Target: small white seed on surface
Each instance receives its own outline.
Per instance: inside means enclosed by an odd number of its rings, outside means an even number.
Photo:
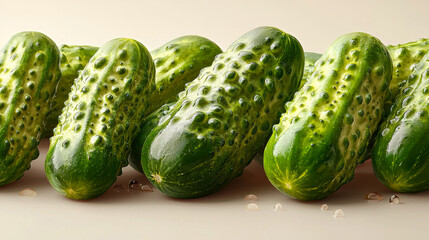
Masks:
[[[244,200],[254,201],[258,201],[258,197],[256,195],[252,194],[249,194],[245,196]]]
[[[382,200],[383,199],[381,195],[379,193],[375,192],[370,192],[372,193],[367,193],[364,197],[365,200],[378,201]]]
[[[146,184],[144,185],[143,185],[138,189],[139,191],[148,192],[153,192],[153,189],[150,185]]]
[[[343,211],[341,210],[343,209],[338,209],[334,212],[333,217],[336,218],[341,218],[345,216]]]
[[[322,212],[323,211],[325,211],[329,210],[329,208],[327,204],[323,204],[321,207]]]
[[[19,192],[19,195],[23,197],[35,197],[37,196],[37,192],[30,188],[27,188],[23,189],[23,190]]]
[[[251,204],[247,204],[246,209],[246,210],[251,211],[257,211],[259,209],[257,204],[255,203],[249,203]]]
[[[400,200],[398,196],[395,194],[391,196],[389,200],[390,203],[395,205],[400,204]]]
[[[276,203],[274,207],[274,211],[281,211],[283,208],[281,204],[282,203]]]

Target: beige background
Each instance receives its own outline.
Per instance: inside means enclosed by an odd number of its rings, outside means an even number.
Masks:
[[[252,162],[243,175],[221,191],[208,197],[195,200],[175,200],[164,196],[158,191],[151,193],[134,191],[117,193],[111,190],[99,198],[89,201],[72,201],[61,196],[52,189],[44,176],[43,163],[48,144],[46,139],[40,146],[41,154],[32,167],[20,181],[0,188],[0,239],[239,239],[394,239],[419,237],[423,239],[427,236],[428,210],[428,192],[416,194],[399,194],[402,204],[393,206],[387,202],[392,192],[379,183],[374,176],[369,162],[358,168],[355,179],[328,199],[314,202],[301,202],[290,199],[275,190],[265,178],[262,167]],[[429,37],[427,9],[429,5],[424,1],[276,1],[272,0],[246,1],[218,0],[186,1],[140,1],[136,0],[106,1],[49,1],[45,0],[29,1],[10,1],[0,0],[0,44],[4,45],[12,34],[26,30],[35,30],[45,33],[58,43],[100,45],[114,37],[132,37],[145,44],[149,49],[153,49],[172,39],[185,34],[198,34],[209,38],[216,42],[224,49],[242,34],[258,26],[265,25],[275,26],[297,37],[306,51],[322,52],[335,39],[345,32],[362,31],[375,35],[388,45],[416,40],[421,37]],[[259,197],[259,210],[255,212],[245,211],[246,202],[242,199],[251,192]],[[131,179],[147,182],[143,176],[127,168],[117,182],[125,184]],[[381,202],[369,202],[363,199],[363,195],[374,190],[381,193],[384,198]],[[34,198],[19,197],[18,193],[27,186],[35,189],[39,195]],[[331,217],[337,208],[342,208],[346,216],[340,220]],[[273,207],[278,202],[283,205],[283,211],[274,212]],[[326,202],[331,210],[321,213],[320,206]]]
[[[188,34],[198,34],[213,40],[225,49],[237,38],[246,32],[258,26],[267,25],[277,27],[297,37],[306,51],[324,51],[330,43],[342,34],[355,31],[362,31],[375,35],[387,44],[400,43],[417,39],[421,37],[429,37],[428,18],[427,11],[429,4],[424,1],[385,0],[323,1],[313,1],[297,0],[293,1],[269,0],[206,0],[194,1],[190,0],[172,1],[118,0],[82,0],[66,1],[40,0],[34,1],[0,0],[0,41],[3,45],[12,34],[26,30],[36,30],[45,33],[58,43],[100,45],[115,37],[128,37],[138,39],[151,50],[176,37]]]

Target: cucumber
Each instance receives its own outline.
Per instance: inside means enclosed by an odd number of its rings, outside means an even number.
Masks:
[[[216,55],[222,52],[219,46],[210,40],[200,36],[192,35],[188,35],[177,38],[152,51],[151,54],[155,64],[156,70],[156,91],[154,91],[150,99],[150,105],[147,112],[151,113],[166,103],[177,101],[177,94],[185,89],[185,84],[195,79],[198,75],[202,68],[209,66],[213,61]]]
[[[318,53],[310,52],[306,52],[304,53],[305,57],[305,65],[313,65],[313,68],[317,60],[319,60],[322,56],[322,54]]]
[[[39,154],[37,147],[41,139],[45,132],[45,127],[49,114],[50,107],[61,73],[59,67],[59,50],[53,41],[44,34],[37,32],[22,32],[13,36],[0,53],[0,160],[0,185],[4,185],[12,182],[23,176],[24,172],[30,168],[31,161],[37,158]]]
[[[386,46],[391,56],[393,64],[393,70],[392,79],[389,86],[389,89],[391,93],[389,100],[387,100],[387,109],[389,108],[399,94],[401,89],[405,84],[408,77],[415,69],[417,65],[429,50],[429,39],[422,38],[416,41],[402,44],[394,45],[390,45]],[[317,53],[307,52],[305,54],[306,60],[303,79],[300,86],[303,86],[314,70],[314,63],[319,59],[321,55]]]
[[[160,124],[169,119],[170,115],[168,115],[168,111],[173,107],[174,103],[167,103],[152,113],[147,117],[145,119],[142,125],[141,124],[140,132],[132,143],[132,149],[131,153],[129,157],[129,165],[133,167],[133,168],[141,173],[143,173],[141,162],[141,151],[144,143],[151,131]]]
[[[110,41],[101,47],[91,59],[74,83],[59,120],[59,124],[54,130],[54,135],[50,140],[51,144],[46,159],[45,168],[46,176],[53,187],[60,193],[69,198],[76,199],[86,199],[93,198],[102,194],[114,183],[122,168],[128,164],[127,158],[131,148],[130,144],[134,139],[149,104],[147,98],[155,88],[155,69],[153,61],[147,49],[139,42],[131,39],[119,38]]]
[[[393,106],[390,114],[382,124],[380,132],[377,136],[375,145],[373,151],[373,157],[372,161],[374,172],[378,179],[385,185],[395,191],[400,192],[417,192],[429,189],[429,103],[428,99],[429,93],[429,54],[428,52],[415,70],[409,77],[400,95]]]
[[[279,191],[293,198],[301,200],[313,200],[326,198],[343,185],[351,180],[356,166],[365,160],[365,153],[370,139],[382,117],[383,104],[388,95],[389,82],[392,76],[392,61],[386,48],[379,40],[372,36],[364,33],[350,33],[342,36],[332,43],[322,57],[317,61],[314,73],[306,84],[295,94],[294,99],[286,104],[286,113],[282,115],[280,123],[274,127],[273,133],[264,151],[264,169],[269,180]]]
[[[386,46],[391,56],[393,65],[393,72],[391,81],[389,86],[389,90],[390,94],[384,105],[383,119],[386,119],[392,110],[393,105],[396,99],[400,96],[400,92],[406,82],[408,77],[414,70],[419,62],[428,51],[429,49],[429,39],[422,39],[418,40],[418,41],[395,45],[390,45]],[[375,138],[379,133],[380,129],[377,129],[377,132],[373,136],[371,140],[367,150],[367,154],[366,158],[371,160],[372,156],[372,149],[375,143]]]
[[[391,56],[393,64],[393,70],[392,79],[389,86],[390,96],[386,101],[384,107],[383,119],[386,119],[390,113],[393,105],[396,99],[400,96],[400,92],[406,82],[408,77],[414,70],[419,62],[428,51],[429,49],[429,39],[423,39],[423,38],[418,41],[395,45],[390,45],[386,46]],[[377,132],[371,140],[368,148],[367,155],[367,159],[372,158],[372,149],[375,143],[375,138],[379,133],[380,129],[377,129]]]
[[[390,103],[392,103],[400,93],[401,88],[403,87],[409,75],[413,72],[417,65],[429,50],[429,39],[419,39],[418,41],[395,45],[391,45],[387,46],[392,58],[393,64],[393,73],[391,82],[389,87],[391,94]]]
[[[276,123],[284,109],[284,103],[291,98],[298,87],[302,76],[304,63],[304,54],[300,43],[292,36],[272,27],[261,27],[248,32],[232,44],[227,51],[217,56],[211,66],[202,70],[197,79],[187,85],[186,90],[179,94],[178,102],[168,111],[169,118],[150,132],[143,146],[142,153],[142,164],[145,175],[158,189],[167,195],[176,198],[192,198],[201,197],[219,190],[239,175],[269,138],[272,125]]]
[[[315,64],[318,59],[322,56],[322,54],[310,52],[304,52],[305,59],[304,68],[303,74],[299,89],[303,88],[302,87],[308,80],[311,76],[314,71]],[[263,154],[265,147],[264,145],[257,153],[254,159],[257,162],[262,165],[263,163]]]
[[[305,58],[304,71],[300,86],[299,90],[300,89],[302,88],[311,76],[314,71],[316,61],[322,56],[322,54],[310,52],[305,52]]]
[[[53,130],[58,123],[58,119],[64,106],[64,102],[67,100],[71,87],[73,84],[79,73],[85,66],[98,49],[98,47],[86,46],[73,46],[63,45],[59,47],[60,53],[60,62],[61,78],[58,84],[57,90],[56,94],[53,99],[52,104],[50,116],[47,122],[46,131],[46,136],[52,136]]]
[[[157,112],[162,113],[166,110],[166,106],[159,106],[169,103],[177,101],[177,94],[185,89],[185,84],[195,79],[203,68],[209,66],[213,61],[216,55],[223,51],[213,42],[203,37],[192,35],[180,37],[169,42],[151,52],[156,68],[156,91],[152,92],[148,113]],[[155,127],[157,122],[161,116],[157,117],[155,113],[150,117],[150,120],[144,120],[141,126],[143,130],[138,135],[137,140],[132,143],[132,151],[129,158],[129,164],[136,170],[143,173],[141,165],[141,152],[144,141],[148,135],[150,129]]]

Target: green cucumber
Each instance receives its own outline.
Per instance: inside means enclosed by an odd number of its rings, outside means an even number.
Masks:
[[[391,111],[394,103],[396,99],[400,96],[400,92],[405,84],[408,77],[414,70],[419,62],[428,51],[429,49],[429,39],[420,39],[420,40],[403,44],[394,45],[390,45],[386,46],[389,52],[392,59],[393,67],[393,72],[391,81],[389,87],[389,92],[390,94],[384,105],[383,119],[387,118]],[[379,133],[380,129],[377,129],[377,132],[373,136],[369,144],[366,158],[371,160],[372,156],[372,149],[375,143],[375,138]]]
[[[160,191],[169,196],[177,198],[190,198],[201,197],[219,190],[241,174],[260,148],[266,143],[271,133],[271,127],[277,122],[284,109],[284,103],[289,100],[298,87],[303,73],[304,55],[301,45],[294,37],[276,28],[268,27],[261,27],[248,32],[232,44],[227,51],[217,56],[211,66],[202,70],[197,79],[187,85],[186,90],[179,94],[179,101],[167,112],[171,116],[151,132],[144,143],[142,151],[142,164],[145,175]]]
[[[101,47],[91,59],[74,83],[63,111],[59,119],[59,124],[54,130],[54,136],[50,139],[51,143],[46,159],[45,168],[46,176],[53,187],[60,193],[71,199],[86,199],[93,198],[102,194],[114,183],[122,168],[128,164],[127,158],[130,152],[131,144],[139,130],[139,126],[149,105],[147,98],[155,88],[155,69],[153,61],[147,49],[139,42],[131,39],[119,38],[110,41]]]
[[[304,52],[305,59],[303,75],[299,89],[303,88],[302,87],[308,80],[311,76],[314,71],[315,64],[318,59],[322,56],[322,54],[310,52]],[[254,160],[260,164],[262,165],[263,163],[263,151],[264,153],[265,146],[263,146],[258,152],[255,157]]]
[[[46,131],[47,136],[52,136],[53,130],[58,123],[58,119],[64,106],[64,102],[67,100],[71,87],[73,84],[75,79],[78,77],[79,73],[85,66],[98,49],[98,47],[86,46],[73,46],[63,45],[59,47],[60,53],[60,62],[61,78],[58,84],[57,90],[56,94],[53,99],[52,104],[50,116],[47,122]]]
[[[322,56],[322,54],[310,52],[305,52],[305,60],[303,76],[301,82],[300,89],[302,88],[311,76],[314,71],[316,61]]]
[[[168,112],[172,107],[175,103],[169,103],[162,106],[145,118],[144,122],[141,126],[139,133],[135,139],[132,144],[132,149],[131,153],[129,157],[129,165],[139,172],[143,173],[141,162],[141,151],[144,143],[147,138],[152,130],[160,124],[161,124],[169,118]]]
[[[423,57],[429,50],[429,39],[423,39],[423,38],[416,41],[403,44],[394,45],[390,45],[386,46],[391,56],[393,64],[393,70],[392,79],[389,86],[390,95],[388,99],[386,100],[384,108],[383,119],[386,119],[390,113],[393,105],[396,99],[400,96],[400,92],[406,82],[409,75],[413,72],[417,65]],[[372,158],[372,148],[375,143],[375,138],[379,133],[379,128],[371,141],[367,153],[367,157],[368,159]]]
[[[387,46],[393,61],[393,73],[391,82],[389,87],[391,94],[390,102],[393,102],[400,93],[401,89],[405,83],[408,77],[414,70],[416,66],[421,60],[424,56],[429,50],[429,39],[420,39],[420,40],[403,44],[393,45]]]
[[[195,79],[203,68],[209,66],[213,61],[216,55],[223,51],[213,42],[200,36],[191,35],[189,36],[182,36],[167,43],[151,52],[156,68],[156,91],[153,92],[150,101],[150,105],[148,113],[156,112],[162,113],[166,111],[166,106],[159,106],[169,103],[177,101],[177,94],[185,89],[185,84]],[[129,164],[136,170],[143,173],[141,162],[141,151],[145,140],[151,128],[155,127],[157,122],[161,116],[157,117],[155,113],[142,123],[142,130],[138,135],[132,146],[132,151],[129,158]]]
[[[53,41],[44,34],[37,32],[21,32],[12,37],[0,53],[0,170],[0,185],[4,185],[12,182],[23,176],[24,172],[30,168],[31,161],[37,158],[39,154],[37,147],[45,131],[45,126],[49,115],[50,107],[61,73],[59,67],[59,50]]]
[[[163,105],[177,100],[177,94],[185,89],[185,84],[195,79],[198,75],[202,68],[209,66],[213,61],[216,55],[220,54],[222,51],[219,46],[210,40],[203,37],[192,35],[179,37],[173,40],[156,49],[151,52],[156,68],[156,90],[152,95],[150,99],[150,105],[147,113],[151,113]]]
[[[429,189],[429,100],[429,54],[428,52],[415,70],[410,76],[400,95],[393,106],[390,114],[382,125],[374,146],[372,162],[375,175],[385,185],[395,191],[400,192],[417,192]]]
[[[264,151],[264,169],[269,180],[279,191],[293,198],[301,200],[313,200],[326,198],[343,185],[351,180],[356,166],[365,160],[365,154],[368,144],[382,117],[382,110],[384,102],[388,95],[388,88],[392,73],[392,61],[386,48],[379,40],[372,36],[364,33],[350,33],[342,36],[332,43],[323,56],[317,61],[314,73],[306,84],[295,94],[294,99],[286,104],[286,113],[282,115],[280,123],[274,127],[273,133]]]
[[[429,51],[429,39],[422,38],[417,41],[405,43],[406,44],[390,45],[386,46],[391,56],[393,64],[393,70],[392,79],[389,86],[389,89],[391,93],[391,97],[387,101],[387,108],[391,106],[392,103],[400,93],[401,88],[404,86],[408,77],[415,69],[417,65],[421,60],[425,54]],[[315,62],[319,59],[321,55],[317,53],[307,52],[305,54],[306,60],[303,78],[303,80],[300,85],[303,86],[314,70],[314,66]]]

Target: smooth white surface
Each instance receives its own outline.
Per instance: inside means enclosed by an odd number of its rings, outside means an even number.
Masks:
[[[191,200],[177,200],[165,196],[155,189],[151,192],[128,191],[124,189],[118,193],[112,189],[100,197],[92,200],[84,201],[71,200],[61,196],[50,186],[44,175],[43,164],[49,141],[44,140],[41,145],[41,156],[33,162],[32,169],[20,180],[12,184],[0,188],[0,222],[2,239],[412,239],[416,237],[424,239],[427,234],[427,227],[429,208],[427,203],[429,192],[414,194],[398,194],[401,204],[395,205],[389,204],[389,198],[393,193],[381,184],[374,176],[369,162],[358,167],[354,180],[327,199],[322,201],[302,202],[288,198],[276,190],[265,177],[262,166],[254,162],[244,171],[243,175],[219,192],[204,198]],[[118,178],[117,183],[127,187],[129,180],[134,179],[142,183],[147,183],[147,178],[128,167],[124,170],[124,174]],[[19,196],[19,192],[28,186],[37,192],[38,196],[33,198]],[[383,197],[383,201],[369,201],[364,199],[364,195],[370,192],[379,192]],[[336,219],[332,217],[336,209],[342,209],[346,217]],[[246,206],[250,203],[256,203],[260,208],[256,211],[247,211]],[[244,200],[245,196],[252,193],[260,199],[255,202]],[[283,209],[277,212],[273,209],[276,203],[281,203]],[[323,204],[329,205],[329,211],[320,211]]]
[[[88,201],[72,201],[61,196],[52,189],[44,175],[43,164],[48,145],[45,139],[40,146],[41,154],[21,180],[7,186],[0,187],[0,239],[329,239],[401,239],[426,238],[429,219],[428,192],[416,194],[399,194],[402,205],[390,205],[388,199],[393,193],[378,182],[372,172],[369,162],[357,169],[355,179],[325,201],[301,202],[287,198],[270,185],[260,165],[252,163],[242,175],[221,191],[205,198],[190,200],[176,200],[163,196],[159,191],[149,192],[125,191],[118,193],[111,190],[99,198]],[[426,1],[375,1],[371,0],[353,1],[284,1],[265,0],[261,1],[229,0],[207,1],[147,1],[133,0],[111,1],[51,1],[47,0],[27,1],[12,1],[0,0],[0,45],[4,45],[13,34],[26,30],[42,31],[58,43],[100,45],[115,37],[132,37],[144,43],[149,49],[153,49],[174,38],[188,34],[197,34],[207,37],[216,42],[224,49],[242,34],[258,26],[265,25],[276,26],[298,38],[306,51],[323,52],[329,44],[341,34],[354,31],[363,31],[375,35],[387,44],[402,43],[429,36],[427,5]],[[131,178],[146,183],[145,177],[127,167],[117,183],[126,185]],[[249,212],[244,209],[249,202],[242,199],[249,193],[257,194],[259,211]],[[379,202],[369,202],[363,199],[364,194],[375,191],[381,193],[384,199]],[[19,192],[27,187],[33,188],[39,195],[34,198],[19,197]],[[332,217],[336,209],[343,209],[345,217],[337,220]],[[276,203],[281,203],[284,210],[277,212],[272,211]],[[331,210],[322,213],[320,206],[326,202]]]

